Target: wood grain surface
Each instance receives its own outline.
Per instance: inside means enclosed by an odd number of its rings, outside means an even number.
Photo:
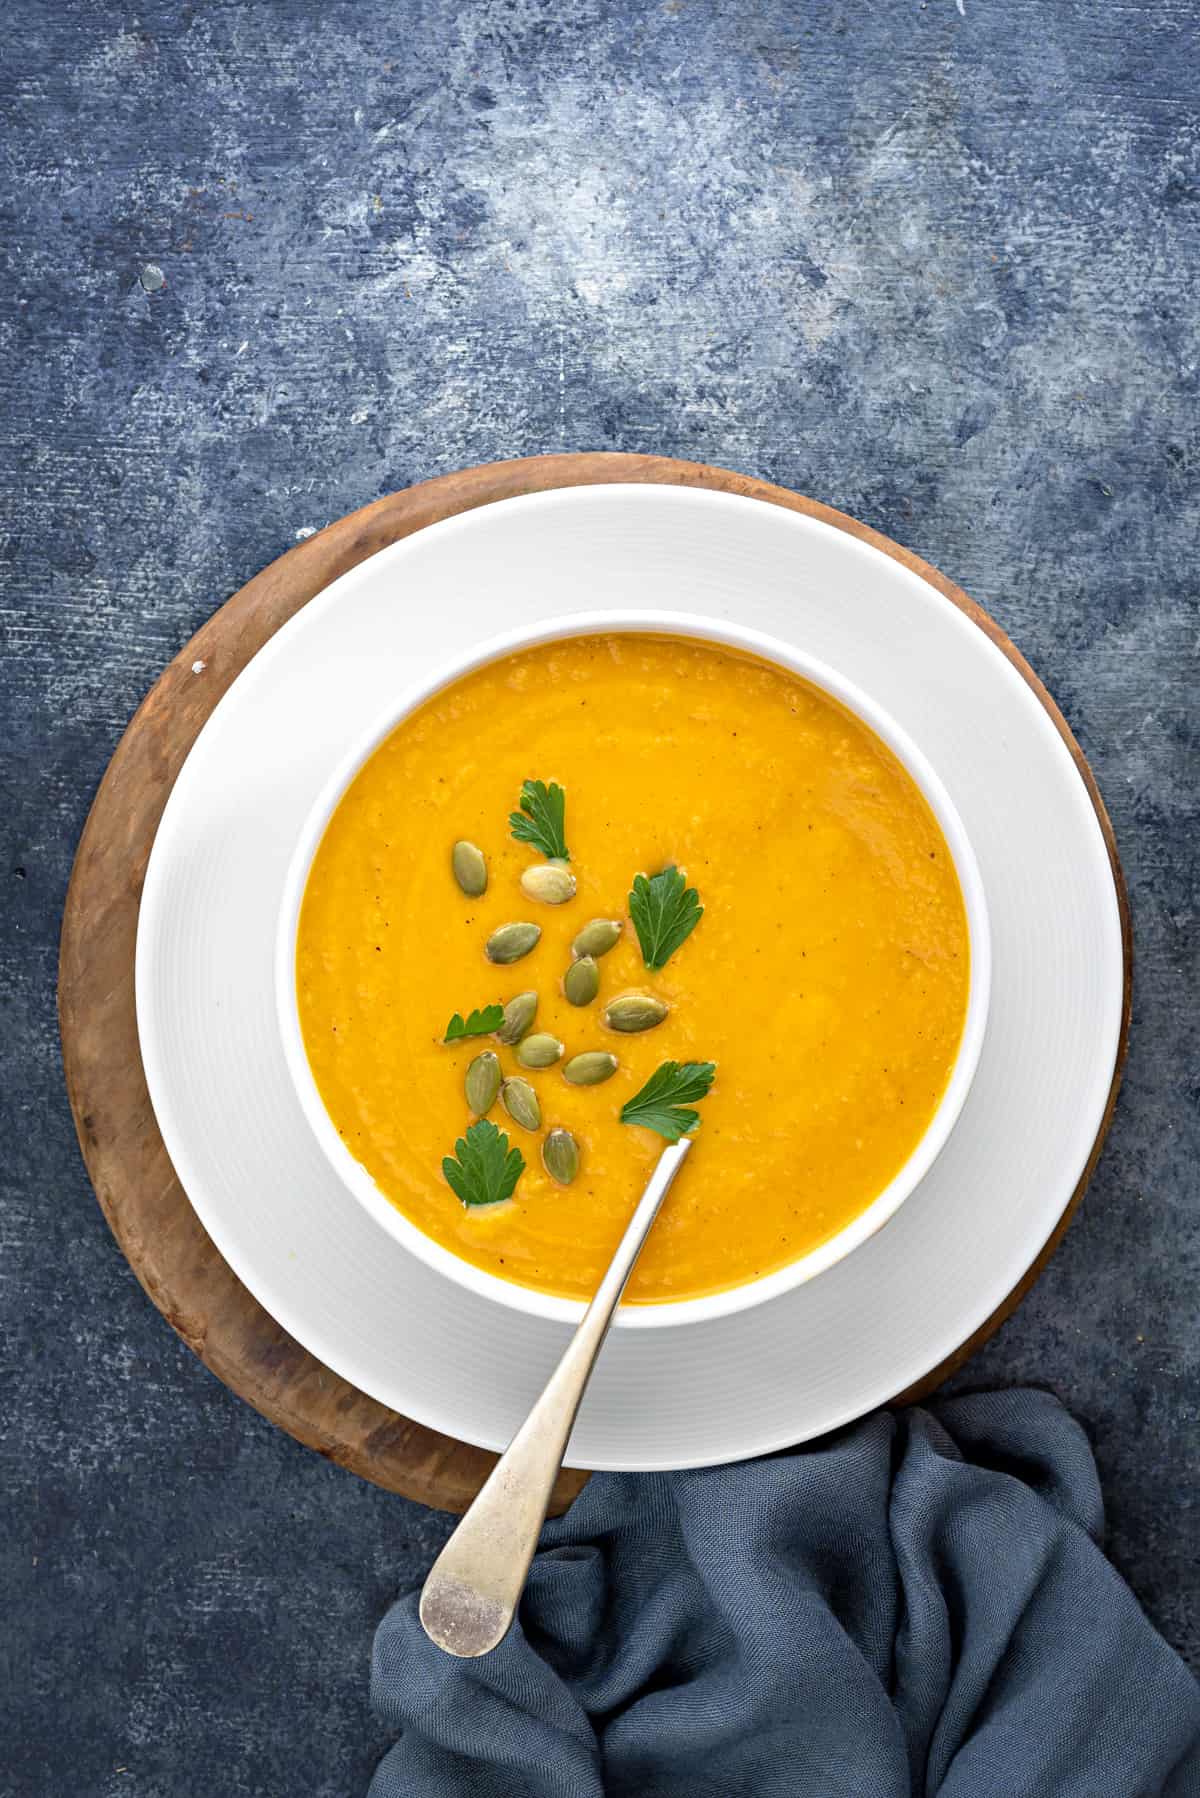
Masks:
[[[903,1399],[927,1395],[1015,1310],[1054,1251],[1091,1176],[1112,1115],[1126,1052],[1130,1011],[1131,947],[1129,908],[1111,826],[1087,762],[1046,690],[994,621],[951,582],[915,555],[841,513],[792,492],[719,468],[647,456],[583,453],[518,460],[472,468],[393,494],[336,522],[271,564],[221,607],[168,666],[127,729],[99,788],[81,839],[66,902],[60,954],[59,1014],[68,1091],[86,1167],[108,1222],[146,1292],[186,1343],[225,1384],[298,1440],[385,1488],[445,1510],[462,1511],[494,1463],[494,1456],[421,1426],[380,1405],[327,1369],[280,1328],[233,1275],[204,1232],[172,1168],[153,1115],[139,1053],[134,996],[134,950],[141,889],[158,822],[176,777],[200,729],[231,682],[271,635],[331,581],[380,549],[436,521],[504,498],[556,488],[612,482],[661,483],[730,492],[817,517],[875,547],[920,575],[991,638],[1026,679],[1065,740],[1091,796],[1107,843],[1121,910],[1125,965],[1124,1005],[1118,1058],[1107,1107],[1084,1175],[1043,1255],[980,1331]],[[588,1476],[565,1470],[556,1487],[554,1509],[563,1509]],[[206,664],[202,681],[191,672],[196,661]]]

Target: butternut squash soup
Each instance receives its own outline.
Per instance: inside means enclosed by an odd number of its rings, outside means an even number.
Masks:
[[[296,974],[301,1028],[314,1079],[339,1135],[390,1201],[434,1241],[480,1269],[548,1293],[582,1299],[593,1292],[665,1139],[694,1127],[699,1136],[636,1267],[626,1297],[642,1304],[705,1296],[780,1269],[836,1234],[881,1193],[920,1141],[948,1084],[966,1014],[970,956],[965,908],[947,844],[922,794],[893,754],[860,720],[816,687],[772,664],[704,642],[631,633],[575,638],[518,652],[459,679],[403,720],[358,772],[333,814],[312,863],[299,920]]]

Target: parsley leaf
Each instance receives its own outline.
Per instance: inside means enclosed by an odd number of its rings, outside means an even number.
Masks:
[[[638,1124],[657,1132],[672,1144],[693,1130],[700,1121],[699,1114],[684,1102],[702,1100],[709,1092],[716,1070],[716,1064],[708,1062],[667,1062],[661,1064],[644,1086],[621,1108],[620,1121],[627,1124]]]
[[[460,1013],[456,1012],[448,1024],[443,1041],[448,1044],[468,1038],[491,1033],[500,1028],[504,1019],[504,1008],[497,1003],[471,1011],[465,1021]]]
[[[510,1146],[508,1136],[487,1119],[480,1119],[469,1127],[464,1138],[455,1141],[456,1158],[444,1157],[442,1170],[450,1186],[465,1206],[485,1206],[510,1198],[526,1164],[520,1150]]]
[[[669,866],[649,879],[643,874],[636,875],[629,898],[629,911],[639,939],[645,966],[652,970],[660,970],[696,927],[704,912],[696,889],[688,887],[684,873],[674,866]]]
[[[518,841],[532,844],[548,859],[570,860],[564,833],[565,811],[565,793],[558,783],[527,779],[523,784],[519,802],[520,810],[510,814],[511,835]]]

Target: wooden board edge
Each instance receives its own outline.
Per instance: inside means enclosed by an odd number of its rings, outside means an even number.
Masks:
[[[733,493],[804,514],[845,532],[911,569],[979,626],[1031,687],[1071,753],[1095,809],[1110,860],[1120,913],[1124,961],[1123,1005],[1118,1050],[1106,1108],[1088,1164],[1055,1230],[1022,1281],[965,1345],[893,1403],[924,1398],[991,1336],[1030,1290],[1060,1241],[1095,1169],[1113,1114],[1127,1052],[1131,1008],[1132,942],[1129,903],[1112,826],[1088,762],[1043,683],[994,620],[953,582],[911,551],[836,509],[737,471],[657,457],[586,452],[515,460],[453,472],[381,499],[335,522],[285,553],[239,589],[189,640],[146,696],[118,745],[90,808],[73,866],[64,906],[59,966],[59,1013],[67,1091],[83,1158],[109,1226],[152,1302],[218,1378],[296,1439],[370,1481],[442,1509],[463,1507],[495,1458],[427,1431],[378,1405],[380,1427],[399,1435],[423,1434],[457,1452],[479,1463],[457,1479],[446,1464],[404,1480],[374,1461],[369,1448],[319,1427],[282,1397],[255,1385],[155,1276],[124,1231],[120,1208],[94,1165],[95,1145],[89,1134],[85,1071],[72,1053],[80,1022],[72,998],[86,940],[87,883],[95,838],[104,827],[112,786],[157,699],[188,676],[195,661],[205,661],[220,628],[237,623],[242,658],[233,670],[218,670],[194,729],[183,734],[153,825],[197,733],[234,677],[279,625],[336,578],[385,546],[443,519],[504,499],[566,487],[619,483],[678,485]],[[139,869],[131,871],[130,999],[138,900],[153,830]],[[587,1475],[566,1469],[554,1509],[564,1509]],[[355,1391],[293,1344],[331,1382]]]

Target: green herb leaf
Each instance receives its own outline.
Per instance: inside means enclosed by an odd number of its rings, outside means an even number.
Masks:
[[[443,1041],[448,1044],[469,1038],[492,1033],[502,1025],[504,1018],[504,1008],[498,1004],[492,1004],[480,1009],[472,1010],[465,1021],[460,1013],[455,1013],[448,1024]]]
[[[657,1132],[672,1144],[693,1130],[700,1121],[699,1114],[686,1103],[703,1099],[709,1091],[716,1071],[716,1063],[667,1061],[662,1063],[640,1091],[621,1108],[620,1121],[627,1124],[638,1124]]]
[[[674,866],[670,866],[649,879],[641,873],[635,877],[629,900],[629,911],[639,939],[645,966],[652,970],[660,970],[696,927],[704,912],[696,889],[688,887],[684,873]]]
[[[565,793],[559,784],[527,779],[523,785],[519,802],[520,810],[510,814],[511,835],[518,841],[532,844],[549,860],[570,860],[564,834],[565,812]]]
[[[451,1188],[465,1206],[483,1206],[497,1203],[510,1198],[526,1165],[520,1150],[510,1146],[508,1136],[487,1119],[480,1119],[469,1127],[464,1138],[457,1139],[455,1146],[456,1158],[443,1158],[442,1170]]]

